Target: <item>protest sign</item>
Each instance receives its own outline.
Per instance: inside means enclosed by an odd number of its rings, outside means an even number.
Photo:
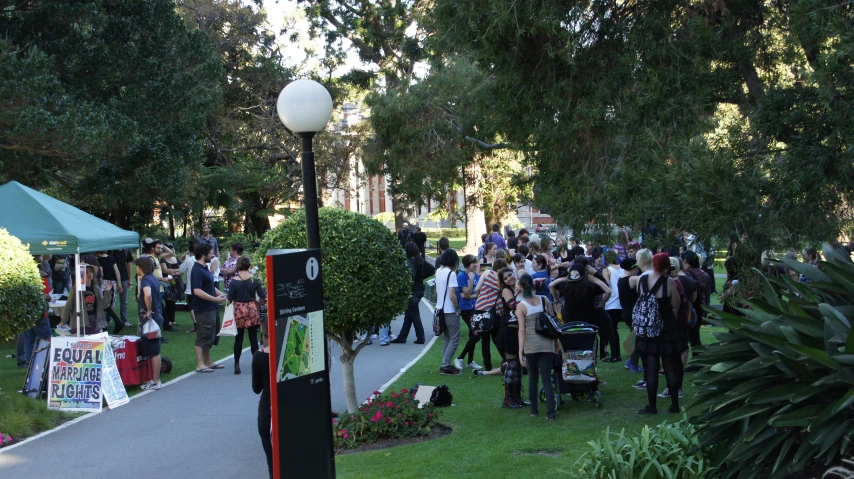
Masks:
[[[103,339],[65,337],[53,337],[51,343],[48,394],[48,409],[54,410],[78,412],[97,412],[102,410],[102,392],[101,383],[103,368],[105,343]]]
[[[105,341],[102,378],[101,384],[103,395],[110,409],[114,409],[129,402],[129,398],[116,363],[112,340],[107,333],[99,333],[99,334],[87,336],[87,338],[101,339]],[[124,343],[123,338],[114,338],[115,342]]]

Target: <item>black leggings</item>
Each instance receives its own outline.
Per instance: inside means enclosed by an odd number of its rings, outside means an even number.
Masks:
[[[250,346],[251,354],[254,358],[254,354],[259,350],[257,337],[258,325],[247,328],[237,328],[237,334],[235,338],[234,349],[234,360],[236,364],[239,364],[240,358],[242,351],[244,331],[248,330],[249,334],[248,335]]]
[[[666,381],[672,404],[675,408],[679,408],[678,397],[678,393],[682,386],[683,377],[684,373],[680,355],[672,355],[660,356],[656,354],[641,353],[644,369],[644,374],[649,407],[656,410],[656,404],[658,391],[659,371],[659,363],[663,365]]]
[[[468,327],[469,331],[468,340],[465,345],[458,358],[465,360],[467,355],[467,364],[473,362],[474,351],[478,342],[481,342],[481,349],[487,371],[491,369],[492,364],[491,359],[491,347],[490,340],[491,334],[487,333],[476,334],[472,331],[471,322],[474,311],[471,310],[467,311],[460,311],[460,315]]]
[[[507,359],[507,366],[504,373],[504,381],[505,385],[520,384],[521,386],[522,372],[522,368],[518,359]]]
[[[612,309],[606,311],[608,315],[611,329],[608,338],[611,358],[621,358],[621,346],[619,340],[618,326],[622,319],[622,309]]]
[[[171,324],[175,322],[176,308],[176,301],[169,300],[165,300],[164,315],[164,324]]]
[[[258,428],[266,458],[270,478],[273,479],[273,449],[272,444],[269,418],[263,418],[259,417],[258,424]]]

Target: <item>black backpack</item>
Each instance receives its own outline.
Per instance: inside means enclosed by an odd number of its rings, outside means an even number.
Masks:
[[[452,405],[453,398],[450,390],[447,385],[443,384],[443,385],[436,387],[432,392],[430,401],[434,406],[439,407],[447,407]]]
[[[633,331],[637,337],[642,337],[651,338],[660,336],[663,325],[663,321],[657,300],[655,296],[657,290],[666,282],[666,277],[661,276],[656,283],[651,289],[648,287],[647,278],[641,276],[639,287],[640,294],[632,312],[632,325]]]

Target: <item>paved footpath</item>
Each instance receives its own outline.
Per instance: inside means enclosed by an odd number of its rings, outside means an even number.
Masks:
[[[83,420],[69,423],[55,431],[16,446],[0,449],[0,476],[4,479],[30,479],[38,477],[64,477],[70,473],[75,477],[130,477],[140,475],[162,479],[194,477],[219,478],[259,478],[267,476],[266,463],[256,425],[258,397],[251,390],[251,358],[248,352],[241,357],[242,375],[233,375],[233,358],[222,361],[225,368],[210,374],[192,373],[164,386],[161,390],[137,394],[126,406],[92,415]],[[355,363],[357,396],[361,401],[387,382],[411,362],[426,346],[414,345],[413,330],[406,345],[393,344],[382,348],[377,340],[360,352]],[[333,409],[346,411],[339,358],[341,350],[336,346],[332,353],[335,360],[330,371]],[[430,340],[432,311],[422,300],[421,317]],[[401,315],[392,324],[392,331],[398,332],[403,321]]]

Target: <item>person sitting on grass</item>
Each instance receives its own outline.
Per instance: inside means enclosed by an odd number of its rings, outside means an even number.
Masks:
[[[153,274],[154,268],[154,257],[140,257],[135,261],[137,275],[140,279],[138,285],[139,324],[141,329],[150,321],[155,321],[161,329],[164,321],[161,311],[161,304],[158,293],[160,283]],[[160,378],[161,368],[161,338],[148,339],[144,335],[140,337],[139,348],[140,355],[149,358],[152,371],[152,379],[140,387],[144,390],[159,390],[162,385]]]

